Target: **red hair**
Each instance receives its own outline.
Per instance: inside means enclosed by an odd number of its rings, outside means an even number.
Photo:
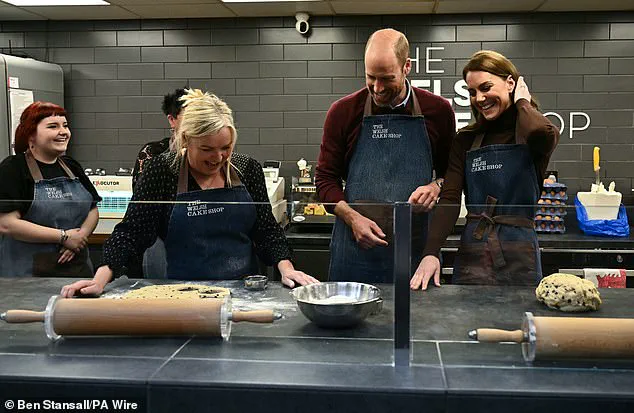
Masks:
[[[46,102],[36,101],[28,106],[21,114],[20,121],[15,133],[15,153],[24,153],[29,147],[29,139],[36,134],[38,124],[45,118],[52,116],[67,116],[65,109],[51,102]]]

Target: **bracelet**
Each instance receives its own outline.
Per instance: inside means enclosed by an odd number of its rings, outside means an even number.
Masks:
[[[64,229],[60,229],[60,240],[59,244],[63,246],[66,241],[67,241],[68,237],[65,230]]]

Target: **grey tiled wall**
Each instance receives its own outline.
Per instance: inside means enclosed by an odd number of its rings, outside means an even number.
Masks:
[[[65,70],[66,105],[71,114],[73,133],[71,152],[84,166],[114,168],[131,165],[141,144],[167,135],[167,123],[160,111],[161,96],[177,87],[188,85],[213,91],[227,100],[236,113],[239,135],[239,149],[261,160],[276,159],[284,161],[283,175],[289,176],[296,170],[295,161],[300,157],[316,161],[325,113],[333,101],[363,86],[363,48],[368,35],[378,27],[394,27],[408,34],[413,52],[420,48],[420,71],[410,77],[415,80],[441,80],[441,94],[449,99],[456,96],[453,88],[469,55],[482,48],[496,49],[514,60],[545,111],[557,112],[565,121],[565,131],[550,164],[573,191],[589,187],[592,180],[592,146],[601,144],[603,160],[601,175],[615,181],[630,203],[634,176],[634,13],[571,13],[563,14],[311,17],[311,36],[303,37],[294,30],[294,18],[192,20],[0,22],[0,48],[6,53],[9,47],[37,59],[59,63]],[[569,137],[569,113],[586,112],[591,118],[591,127]],[[441,74],[425,74],[425,47],[445,47],[433,52],[433,69],[443,69]],[[457,111],[468,112],[468,108],[456,107]]]

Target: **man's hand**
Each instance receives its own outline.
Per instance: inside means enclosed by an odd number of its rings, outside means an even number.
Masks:
[[[422,287],[422,290],[426,290],[429,282],[433,276],[434,284],[438,287],[440,287],[440,262],[438,258],[432,255],[426,255],[421,261],[415,273],[410,282],[410,289],[415,290]]]
[[[377,224],[370,219],[358,214],[359,215],[352,220],[350,227],[355,240],[359,246],[365,250],[379,246],[387,247],[387,242],[385,239],[385,234]]]
[[[431,211],[435,205],[440,193],[440,186],[435,182],[431,182],[430,184],[418,187],[410,196],[408,200],[408,203],[422,206],[425,210],[427,212]]]
[[[378,246],[387,246],[388,242],[384,240],[386,236],[379,226],[373,221],[357,213],[357,216],[351,220],[351,224],[350,226],[355,240],[362,249],[369,249]]]

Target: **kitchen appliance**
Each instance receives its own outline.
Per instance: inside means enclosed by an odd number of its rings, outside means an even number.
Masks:
[[[0,117],[0,160],[13,153],[14,134],[19,122],[20,117],[23,111],[27,106],[35,101],[45,101],[64,106],[64,83],[63,70],[59,65],[42,62],[32,59],[0,54],[0,83],[5,86],[0,88],[0,112],[8,115]]]
[[[50,340],[56,340],[64,336],[188,336],[192,335],[205,336],[220,336],[227,340],[230,335],[232,322],[241,322],[270,323],[281,318],[281,314],[275,313],[271,310],[245,311],[232,311],[230,295],[220,299],[115,299],[101,298],[67,299],[52,295],[44,312],[21,310],[10,310],[0,315],[0,319],[10,323],[44,322],[45,332]]]
[[[115,218],[120,219],[124,216],[132,196],[132,176],[106,175],[90,175],[88,177],[103,200],[97,204],[99,210],[100,218]]]
[[[263,167],[267,192],[272,208],[273,214],[277,222],[282,224],[286,222],[286,218],[287,202],[284,198],[285,182],[284,177],[280,177],[279,173],[281,162],[268,160],[264,162]]]
[[[382,308],[382,301],[380,289],[372,285],[354,282],[327,282],[316,284],[311,284],[296,288],[289,293],[296,301],[301,311],[307,318],[320,327],[331,328],[342,328],[355,326],[364,320],[368,315],[378,313]]]
[[[529,312],[525,312],[522,324],[522,329],[513,331],[485,328],[481,328],[469,332],[469,338],[488,343],[507,342],[521,343],[523,356],[526,361],[532,361],[536,359],[581,358],[626,358],[631,359],[634,355],[634,319],[598,318],[564,317],[537,317]]]

